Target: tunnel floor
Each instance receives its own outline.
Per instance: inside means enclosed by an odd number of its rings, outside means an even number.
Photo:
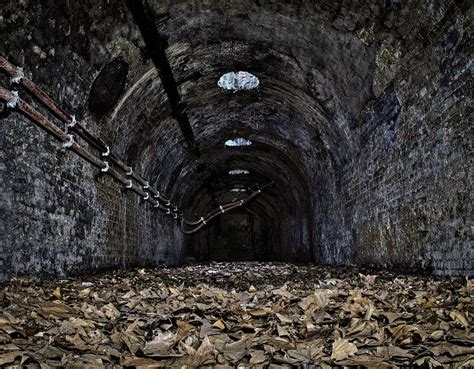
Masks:
[[[2,286],[0,326],[0,365],[32,368],[67,367],[140,367],[145,368],[195,366],[230,367],[298,367],[313,363],[322,367],[339,366],[393,367],[404,366],[429,368],[444,367],[474,367],[472,280],[467,279],[411,276],[384,272],[370,273],[364,270],[275,263],[246,262],[201,264],[174,268],[139,269],[132,271],[118,271],[91,277],[44,281],[18,278]]]

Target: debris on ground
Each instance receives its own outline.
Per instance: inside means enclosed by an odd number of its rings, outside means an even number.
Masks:
[[[314,363],[322,368],[352,366],[386,368],[400,367],[443,368],[474,367],[474,336],[472,331],[473,303],[473,288],[471,279],[425,277],[350,269],[276,263],[243,262],[201,264],[175,268],[166,267],[131,271],[120,271],[89,277],[87,282],[77,279],[35,282],[27,278],[18,278],[3,286],[0,295],[0,366],[38,368],[72,367],[107,368],[133,367],[142,368],[173,367],[260,367],[277,368],[300,367]]]

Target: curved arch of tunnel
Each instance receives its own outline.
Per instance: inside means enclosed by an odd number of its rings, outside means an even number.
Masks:
[[[318,69],[322,63],[314,63],[315,67],[308,71],[283,47],[269,44],[263,52],[263,46],[246,40],[234,41],[229,44],[221,43],[219,48],[212,42],[190,48],[170,45],[169,58],[181,91],[201,153],[200,158],[190,154],[176,123],[172,118],[157,75],[153,70],[145,70],[132,89],[128,91],[113,115],[117,128],[118,146],[134,160],[147,163],[142,170],[177,203],[192,216],[198,216],[225,200],[224,194],[236,183],[244,181],[248,186],[270,181],[275,182],[274,188],[249,205],[248,210],[235,210],[233,215],[253,217],[266,229],[275,229],[280,236],[268,241],[276,245],[270,254],[277,258],[290,254],[290,258],[314,256],[318,241],[318,218],[330,205],[331,196],[326,196],[335,181],[335,174],[354,148],[347,126],[348,122],[334,114],[339,107],[342,112],[353,108],[344,106],[346,90],[340,88],[340,83],[324,81],[320,86],[314,83],[322,73]],[[217,86],[218,78],[224,73],[242,69],[254,73],[261,83],[259,89],[236,93],[220,90]],[[210,57],[231,50],[236,45],[248,50],[246,60]],[[235,137],[246,137],[256,144],[249,147],[225,149],[224,142]],[[229,176],[227,171],[235,167],[249,169],[250,174],[247,178]],[[190,67],[182,68],[189,59],[199,60]],[[215,222],[210,228],[225,228],[226,224]],[[255,207],[263,203],[263,198],[269,205],[260,210]],[[133,120],[137,126],[122,124],[126,120]],[[209,238],[204,231],[199,237],[208,239],[204,243],[209,244]],[[337,73],[329,72],[333,79],[337,79]],[[313,158],[304,162],[301,157]],[[195,74],[196,78],[190,79],[186,77]],[[275,254],[274,249],[285,250]],[[355,79],[365,78],[356,74]],[[188,245],[196,241],[192,237]]]
[[[212,224],[207,231],[187,240],[188,253],[199,258],[223,259],[232,258],[232,253],[219,255],[208,250],[219,250],[219,245],[240,238],[231,236],[238,229],[224,222],[240,219],[251,225],[246,228],[253,231],[246,237],[252,241],[239,242],[246,245],[246,258],[260,258],[262,254],[278,260],[307,260],[315,255],[313,233],[317,233],[313,203],[318,192],[325,191],[318,178],[325,175],[329,160],[341,161],[344,153],[339,151],[328,154],[329,149],[345,147],[344,143],[329,130],[326,117],[321,113],[318,128],[306,118],[311,114],[304,107],[291,100],[289,93],[275,97],[269,89],[267,99],[273,98],[273,106],[259,99],[248,102],[249,94],[226,95],[215,88],[211,102],[204,106],[205,113],[201,113],[201,119],[195,120],[196,134],[201,150],[200,157],[191,156],[179,142],[183,141],[173,121],[161,120],[158,124],[150,125],[147,131],[150,137],[157,138],[158,143],[151,140],[139,146],[141,154],[149,157],[149,166],[143,169],[159,184],[164,183],[173,200],[183,208],[188,208],[191,216],[199,215],[218,205],[217,193],[229,190],[233,183],[245,181],[248,186],[261,185],[273,181],[277,190],[269,192],[272,196],[264,195],[275,209],[263,211],[255,208],[259,202],[250,205],[248,210],[239,209]],[[224,148],[224,141],[237,137],[247,137],[254,144],[248,147]],[[241,167],[250,171],[249,176],[229,176],[228,171],[234,167]],[[305,154],[320,159],[312,163],[299,160]],[[201,195],[205,191],[215,194],[209,198]],[[217,179],[226,178],[219,188]],[[315,187],[319,189],[312,193],[309,189]],[[227,202],[224,195],[219,202]]]
[[[199,217],[203,210],[215,208],[220,204],[247,197],[251,191],[256,191],[257,186],[272,181],[273,185],[265,191],[245,208],[239,208],[213,222],[207,230],[188,240],[188,250],[199,259],[266,259],[289,260],[306,259],[310,254],[309,246],[310,240],[302,239],[303,235],[311,232],[307,229],[312,225],[308,221],[310,214],[311,194],[307,184],[295,161],[291,160],[274,148],[256,141],[253,148],[224,149],[224,153],[215,155],[218,159],[214,160],[203,158],[203,162],[209,167],[205,173],[187,172],[176,186],[181,189],[181,203],[186,204],[189,216]],[[236,166],[249,169],[249,175],[233,176],[228,173],[228,169]],[[236,187],[248,189],[246,193],[236,193],[229,191]],[[306,227],[306,231],[300,230]]]
[[[236,69],[236,63],[222,62],[218,65],[206,65],[205,71],[199,79],[182,83],[181,88],[183,100],[188,109],[194,132],[200,142],[201,133],[205,135],[207,130],[229,123],[221,121],[223,116],[226,121],[246,123],[241,117],[247,115],[245,120],[257,123],[270,115],[287,113],[301,116],[295,119],[317,128],[317,134],[321,136],[339,161],[343,161],[351,150],[351,141],[347,133],[347,127],[335,127],[333,114],[319,100],[319,91],[313,91],[313,86],[289,72],[294,68],[285,60],[277,60],[275,67],[264,69],[265,62],[248,60],[256,66],[250,70],[263,70],[256,75],[263,83],[259,89],[242,93],[223,92],[217,88],[216,82],[222,72]],[[180,150],[185,145],[178,128],[170,117],[170,112],[156,73],[150,69],[142,74],[147,77],[125,94],[127,101],[122,101],[112,119],[117,120],[132,120],[139,125],[135,127],[124,124],[112,124],[119,127],[113,134],[118,138],[118,145],[123,152],[138,158],[147,145],[135,145],[141,138],[151,142],[151,136],[158,140],[153,144],[161,144],[160,157],[173,157],[181,161],[186,154],[186,150]],[[178,79],[191,73],[200,72],[200,66],[196,66],[190,70],[182,71],[181,59],[192,57],[197,51],[187,53],[170,49],[170,58]],[[331,99],[333,105],[343,106],[334,95]],[[206,49],[207,55],[215,55],[215,51]],[[124,136],[132,138],[125,141],[119,139]],[[284,123],[284,119],[279,119],[279,124]],[[142,124],[153,120],[153,124]],[[328,87],[321,85],[320,90]],[[163,172],[159,179],[163,181]],[[126,114],[119,114],[121,109]],[[297,75],[304,75],[302,71]]]

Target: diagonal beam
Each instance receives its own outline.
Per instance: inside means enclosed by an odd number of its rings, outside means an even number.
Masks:
[[[127,0],[127,5],[140,31],[146,46],[146,50],[150,56],[157,70],[170,103],[173,116],[178,122],[181,130],[189,148],[197,151],[197,148],[193,132],[187,115],[181,102],[181,97],[170,65],[166,53],[167,42],[164,36],[160,34],[152,18],[149,14],[149,10],[145,7],[144,0]]]

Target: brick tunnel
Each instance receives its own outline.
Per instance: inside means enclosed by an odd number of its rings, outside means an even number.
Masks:
[[[319,264],[344,264],[420,270],[426,268],[439,274],[472,273],[472,237],[470,224],[472,179],[467,159],[470,154],[469,124],[471,95],[469,23],[463,22],[464,3],[402,6],[400,2],[356,4],[222,4],[181,1],[147,5],[142,22],[154,24],[160,46],[153,49],[153,32],[143,28],[145,39],[125,3],[115,7],[24,3],[20,9],[9,3],[3,9],[2,55],[15,66],[22,66],[31,79],[112,148],[116,154],[175,202],[188,218],[196,218],[226,202],[241,199],[269,181],[274,184],[253,201],[218,218],[194,236],[184,236],[173,221],[141,204],[139,197],[123,192],[122,186],[96,172],[71,154],[59,153],[53,141],[14,112],[2,118],[2,209],[3,279],[22,273],[58,275],[137,265],[180,264],[189,256],[198,260],[255,260],[312,261]],[[192,144],[176,118],[151,51],[165,48],[170,69],[160,75],[174,81],[181,109],[187,116]],[[256,79],[255,86],[239,86],[239,74],[232,74],[227,86],[217,84],[222,76],[241,71]],[[249,141],[241,146],[226,146],[226,142],[240,138]],[[423,14],[422,23],[413,15],[412,8]]]
[[[6,1],[0,10],[1,102],[0,169],[0,282],[8,283],[22,276],[43,280],[74,278],[106,272],[223,262],[293,263],[320,268],[353,267],[430,276],[472,276],[472,110],[473,8],[468,1],[304,1],[189,1],[185,0],[98,2],[25,1]],[[46,94],[59,110],[46,106],[41,94]],[[94,157],[89,160],[76,153],[83,148]],[[44,120],[59,130],[49,135]]]

